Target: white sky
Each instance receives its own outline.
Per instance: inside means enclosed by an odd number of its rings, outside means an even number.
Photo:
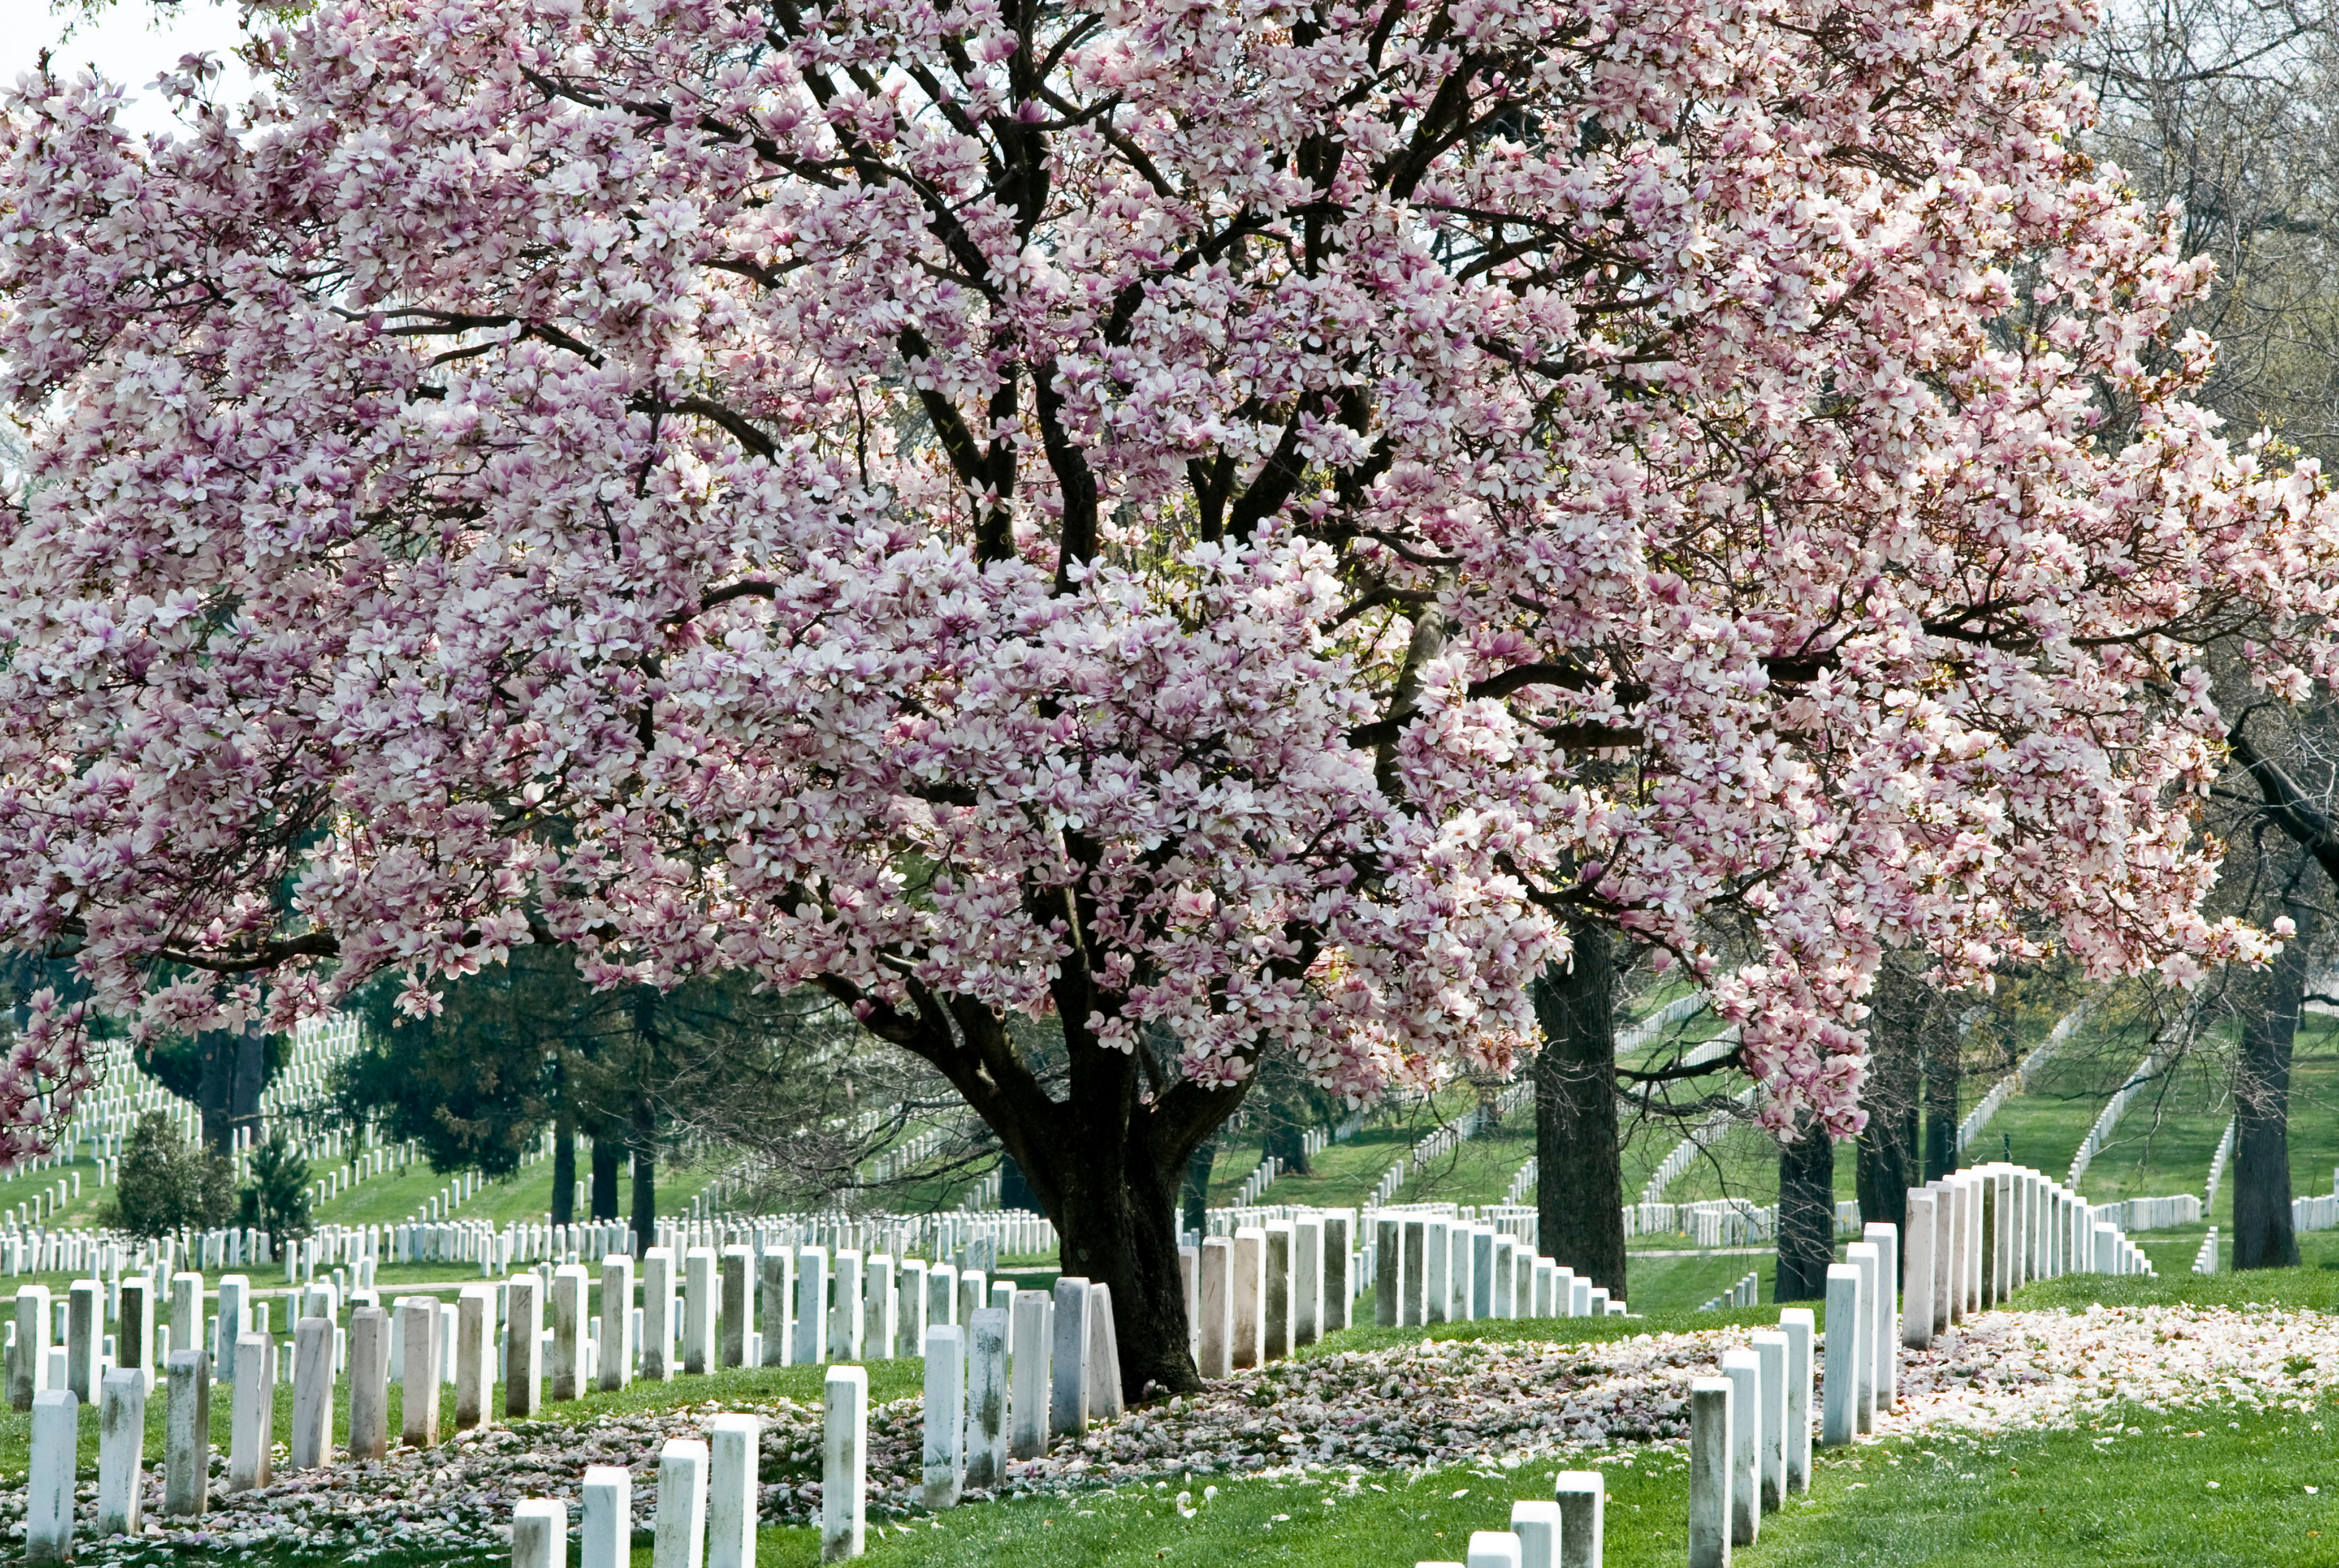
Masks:
[[[44,45],[56,49],[55,68],[64,74],[90,68],[126,89],[129,101],[119,120],[126,129],[142,133],[167,131],[176,127],[162,97],[145,85],[188,52],[208,51],[219,56],[226,68],[213,93],[221,102],[239,102],[248,92],[248,75],[231,53],[242,41],[239,7],[230,0],[178,0],[168,7],[145,0],[117,0],[94,21],[80,18],[75,11],[52,8],[46,0],[0,0],[0,86],[12,87],[20,74],[31,72]]]

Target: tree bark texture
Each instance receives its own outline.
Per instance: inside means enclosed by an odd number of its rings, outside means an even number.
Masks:
[[[1242,1102],[1253,1078],[1219,1090],[1167,1077],[1149,1043],[1123,1050],[1095,1038],[1086,1023],[1113,1003],[1095,987],[1076,941],[1051,984],[1066,1047],[1061,1076],[1046,1081],[1000,1017],[981,1002],[910,986],[906,1005],[897,1005],[832,979],[822,983],[854,1009],[868,1030],[934,1064],[995,1134],[1060,1235],[1062,1272],[1110,1287],[1124,1400],[1201,1389],[1202,1384],[1188,1346],[1188,1326],[1178,1247],[1179,1194],[1197,1150]],[[1087,929],[1093,912],[1072,902],[1063,926],[1071,933]],[[1075,854],[1091,853],[1074,840]]]
[[[553,1166],[549,1209],[553,1225],[568,1225],[575,1221],[576,1154],[576,1120],[574,1112],[566,1106],[565,1101],[556,1117]]]
[[[2250,1001],[2243,1014],[2235,1079],[2235,1131],[2233,1178],[2235,1214],[2232,1257],[2235,1269],[2298,1267],[2300,1259],[2291,1213],[2292,1189],[2287,1133],[2287,1104],[2295,1037],[2307,981],[2316,912],[2309,902],[2292,902],[2285,908],[2299,930],[2265,972],[2252,979]]]
[[[1536,1117],[1536,1194],[1542,1252],[1619,1299],[1627,1297],[1614,1015],[1614,938],[1604,926],[1579,921],[1570,927],[1574,951],[1571,964],[1548,969],[1535,982],[1534,1002],[1544,1042],[1533,1066]]]
[[[212,1031],[200,1037],[198,1100],[204,1146],[213,1156],[227,1157],[232,1152],[236,1129],[250,1129],[257,1135],[260,1097],[265,1081],[266,1037],[261,1031]]]
[[[637,1095],[632,1110],[632,1183],[630,1225],[634,1236],[637,1258],[656,1243],[656,1203],[655,1109],[646,1095]]]
[[[1927,1040],[1923,1063],[1924,1086],[1923,1171],[1926,1181],[1939,1180],[1958,1169],[1957,1131],[1960,1117],[1961,1040],[1953,1020],[1949,1025]]]
[[[613,1138],[595,1138],[592,1142],[590,1159],[590,1201],[591,1218],[596,1220],[615,1220],[620,1217],[620,1174],[626,1153],[624,1144]]]
[[[1867,1022],[1870,1059],[1860,1096],[1869,1119],[1857,1138],[1855,1189],[1865,1223],[1890,1223],[1905,1230],[1908,1188],[1919,1183],[1919,1113],[1926,1042],[1937,1032],[1942,1001],[1920,975],[1911,972],[1900,955],[1890,955],[1879,971]]]
[[[1824,1299],[1827,1269],[1833,1261],[1834,1228],[1833,1144],[1822,1124],[1811,1119],[1799,1137],[1781,1145],[1779,1222],[1774,1299],[1781,1302]]]

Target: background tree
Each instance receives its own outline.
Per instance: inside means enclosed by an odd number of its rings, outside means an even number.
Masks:
[[[280,1127],[252,1149],[249,1160],[250,1181],[239,1193],[239,1225],[263,1230],[278,1240],[303,1238],[313,1231],[308,1161],[295,1152],[285,1131]]]
[[[314,10],[252,46],[267,107],[212,111],[184,75],[185,141],[120,137],[103,88],[42,78],[0,124],[0,391],[36,427],[25,495],[5,524],[0,826],[11,942],[78,961],[94,1006],[169,1035],[291,1019],[392,969],[410,1009],[526,945],[570,946],[589,984],[663,989],[736,971],[786,994],[807,985],[951,1084],[1027,1177],[1063,1236],[1065,1268],[1112,1285],[1129,1388],[1191,1386],[1173,1206],[1191,1157],[1283,1052],[1342,1100],[1511,1070],[1535,1033],[1531,986],[1594,928],[1687,967],[1731,1024],[1770,1129],[1857,1124],[1863,997],[1885,951],[1921,949],[1965,980],[2036,945],[2009,915],[2038,909],[2096,974],[2261,953],[2248,929],[2198,917],[2216,853],[2186,839],[2221,732],[2191,650],[2235,642],[2276,692],[2308,681],[2339,557],[2318,481],[2230,453],[2187,399],[2209,361],[2169,321],[2206,280],[2061,137],[2087,105],[2053,61],[2078,13],[1996,3],[1808,27],[1756,6],[1419,6],[744,7],[359,3]],[[85,1008],[36,997],[0,1093],[0,1154],[71,1106]],[[1722,914],[1744,924],[1752,960],[1722,973],[1703,933]]]
[[[151,1111],[141,1116],[125,1139],[114,1188],[101,1209],[103,1224],[149,1238],[187,1229],[205,1229],[227,1225],[235,1208],[232,1169],[227,1160],[190,1146],[180,1133],[176,1120],[165,1112]]]

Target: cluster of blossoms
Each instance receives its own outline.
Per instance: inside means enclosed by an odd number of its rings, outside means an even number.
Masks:
[[[1672,1454],[1688,1435],[1688,1386],[1753,1331],[1720,1327],[1588,1344],[1454,1341],[1278,1363],[1127,1415],[1011,1468],[1002,1496],[1076,1494],[1133,1486],[1187,1487],[1199,1476],[1317,1474],[1344,1477],[1466,1466],[1501,1470],[1607,1449]],[[2339,1394],[2339,1325],[2324,1314],[2270,1308],[2097,1308],[1986,1314],[1901,1359],[1899,1410],[1878,1415],[1880,1435],[1982,1434],[2018,1427],[2074,1427],[2115,1408],[2305,1410]],[[193,1522],[161,1516],[161,1474],[149,1474],[146,1533],[94,1544],[99,1562],[185,1548],[295,1549],[360,1563],[390,1552],[489,1550],[508,1537],[512,1504],[528,1497],[561,1497],[576,1507],[586,1465],[626,1465],[635,1475],[637,1527],[654,1514],[656,1452],[668,1436],[696,1435],[717,1410],[704,1409],[479,1428],[433,1450],[395,1449],[387,1461],[283,1474],[269,1488],[215,1496],[212,1512]],[[821,1412],[814,1406],[779,1399],[725,1406],[763,1417],[761,1516],[767,1524],[809,1524],[818,1518]],[[910,1397],[872,1409],[867,1468],[872,1521],[902,1521],[922,1513],[923,1401]],[[22,1532],[22,1485],[0,1490],[0,1528]],[[81,1488],[85,1523],[94,1507],[94,1485]]]
[[[977,1039],[1003,1012],[1060,1019],[1074,1049],[1156,1056],[1160,1084],[1239,1085],[1269,1043],[1349,1097],[1464,1065],[1503,1070],[1534,1030],[1525,991],[1581,920],[1611,923],[1710,971],[1702,922],[1733,911],[1756,960],[1712,985],[1773,1119],[1857,1125],[1864,994],[1883,951],[1920,942],[1969,979],[2041,940],[2040,910],[2090,970],[2188,975],[2265,943],[2198,912],[2216,863],[2189,808],[2220,754],[2200,650],[2217,642],[2277,696],[2322,678],[2339,549],[2317,475],[2231,449],[2187,398],[2210,350],[2168,324],[2207,275],[2068,142],[2090,104],[2055,57],[2090,18],[2078,0],[1465,0],[1454,5],[844,0],[814,8],[701,0],[333,0],[289,21],[251,0],[259,96],[215,107],[200,61],[173,78],[187,134],[134,141],[99,81],[27,77],[0,108],[0,394],[34,422],[29,488],[0,524],[0,936],[77,956],[98,1006],[164,1032],[291,1017],[387,969],[429,991],[531,940],[573,943],[597,981],[732,969],[823,988],[982,1097],[1012,1060]],[[77,1030],[44,1011],[0,1080],[0,1157],[78,1086]]]

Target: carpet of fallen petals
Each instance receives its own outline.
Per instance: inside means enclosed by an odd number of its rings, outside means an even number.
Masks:
[[[1059,1492],[1199,1477],[1330,1471],[1354,1474],[1467,1464],[1511,1465],[1588,1450],[1676,1442],[1686,1435],[1687,1385],[1754,1331],[1720,1327],[1590,1345],[1448,1342],[1284,1362],[1130,1414],[1012,1466],[1005,1493]],[[383,1553],[507,1551],[512,1504],[527,1497],[563,1497],[575,1509],[587,1464],[624,1464],[634,1474],[636,1531],[646,1532],[654,1512],[656,1455],[667,1436],[696,1434],[718,1410],[710,1405],[576,1423],[531,1422],[468,1432],[432,1450],[395,1450],[388,1461],[280,1474],[267,1489],[222,1495],[216,1460],[212,1511],[195,1520],[162,1518],[160,1464],[150,1455],[143,1534],[93,1540],[94,1483],[81,1485],[77,1562],[114,1563],[205,1550],[288,1552],[358,1563]],[[2301,1410],[2339,1385],[2339,1318],[2304,1310],[2176,1307],[1986,1314],[1901,1360],[1900,1410],[1879,1420],[1881,1432],[2074,1425],[2117,1404],[2166,1410],[2207,1405]],[[760,1510],[765,1524],[809,1524],[819,1508],[819,1409],[778,1399],[742,1407],[764,1417]],[[868,1507],[873,1523],[915,1514],[923,1415],[913,1397],[882,1405],[871,1412]],[[0,1538],[22,1541],[25,1496],[22,1483],[0,1488]]]

